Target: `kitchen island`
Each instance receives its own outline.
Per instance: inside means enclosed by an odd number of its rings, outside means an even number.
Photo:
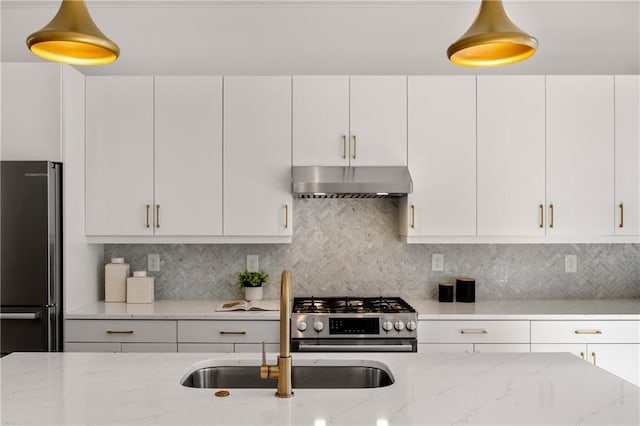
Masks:
[[[498,354],[353,354],[293,354],[293,364],[350,360],[368,360],[382,362],[392,373],[395,383],[386,387],[367,389],[294,389],[295,397],[288,399],[275,398],[273,389],[231,389],[228,397],[214,397],[215,389],[184,388],[180,383],[187,373],[200,366],[213,365],[260,364],[260,354],[50,353],[15,353],[0,359],[2,398],[1,422],[8,425],[101,424],[137,425],[142,424],[181,425],[198,424],[221,425],[433,425],[456,424],[483,425],[638,425],[640,421],[640,388],[569,354],[545,353]],[[276,355],[268,354],[267,362],[272,362]]]

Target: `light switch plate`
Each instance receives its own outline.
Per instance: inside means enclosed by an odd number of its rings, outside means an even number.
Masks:
[[[439,271],[437,272],[443,271],[444,267],[444,258],[443,254],[432,254],[432,271]]]
[[[569,273],[573,273],[577,272],[577,255],[565,255],[565,272]]]
[[[160,271],[160,267],[159,254],[148,254],[148,268],[147,266],[148,271],[153,272],[158,272]]]
[[[259,256],[257,255],[247,255],[246,258],[246,267],[247,271],[252,272],[258,272],[259,270]]]

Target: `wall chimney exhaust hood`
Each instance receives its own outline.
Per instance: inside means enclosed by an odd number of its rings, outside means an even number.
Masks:
[[[298,198],[374,198],[397,197],[405,195],[412,192],[413,184],[407,167],[401,166],[360,166],[354,167],[332,166],[293,166],[292,171],[292,194]]]

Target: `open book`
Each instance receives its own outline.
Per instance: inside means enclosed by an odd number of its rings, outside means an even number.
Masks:
[[[220,308],[216,309],[216,311],[279,311],[279,303],[275,301],[242,301],[236,301],[224,303]]]

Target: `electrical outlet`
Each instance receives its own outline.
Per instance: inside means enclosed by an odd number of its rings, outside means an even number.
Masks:
[[[259,256],[257,255],[247,255],[246,258],[246,267],[247,271],[252,272],[258,272],[259,270]]]
[[[147,266],[148,271],[153,272],[159,272],[160,270],[160,265],[159,254],[148,254],[148,268]]]
[[[577,255],[565,255],[565,272],[569,273],[573,273],[577,272]]]
[[[444,258],[443,254],[432,254],[432,271],[443,271],[444,267]]]

